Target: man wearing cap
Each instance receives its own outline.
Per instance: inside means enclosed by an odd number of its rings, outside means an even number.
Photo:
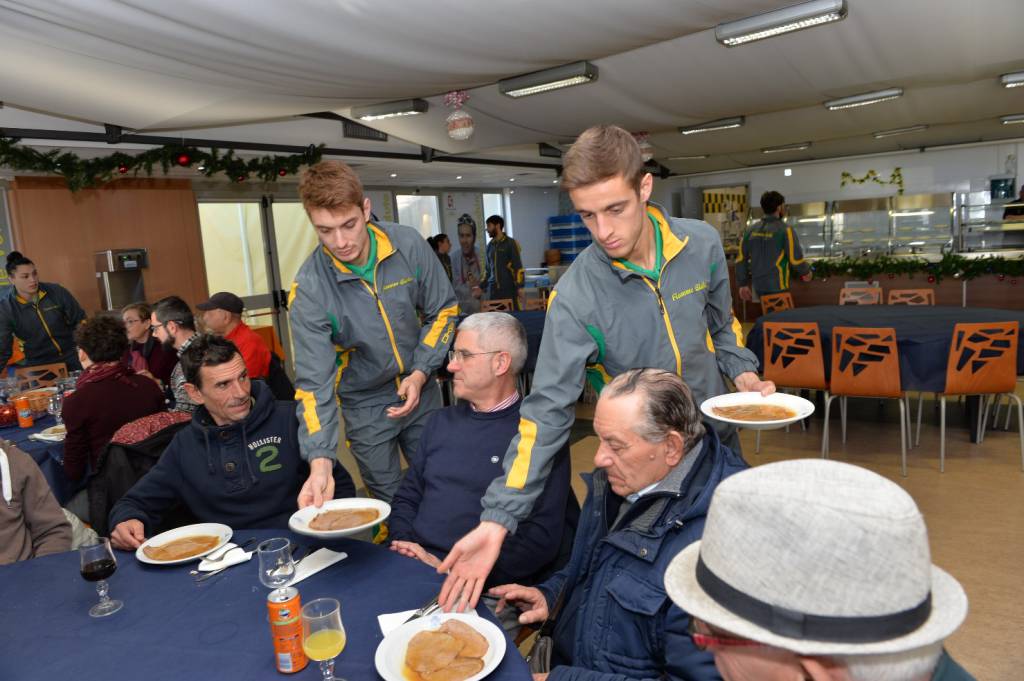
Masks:
[[[665,587],[674,603],[691,614],[693,641],[714,654],[716,665],[726,681],[809,679],[813,681],[967,681],[974,679],[943,650],[943,641],[959,627],[967,613],[967,597],[955,578],[931,563],[926,524],[912,497],[898,485],[866,469],[838,462],[804,459],[758,466],[719,484],[712,500],[702,539],[683,549],[672,561],[665,575]]]
[[[244,309],[244,304],[241,298],[231,292],[217,292],[206,302],[197,304],[196,308],[203,312],[203,322],[209,332],[223,337],[233,342],[243,357],[250,379],[266,378],[269,374],[271,353],[264,340],[249,327],[241,318],[241,314]]]

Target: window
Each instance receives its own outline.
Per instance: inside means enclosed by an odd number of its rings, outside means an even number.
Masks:
[[[496,214],[502,216],[506,221],[505,230],[507,234],[511,234],[506,213],[504,197],[501,193],[483,193],[483,199],[484,221],[491,216]],[[490,237],[484,228],[485,241],[489,243]],[[480,226],[485,228],[485,225]]]
[[[398,209],[398,222],[418,229],[422,236],[426,238],[440,233],[441,229],[438,197],[433,195],[407,195],[397,194],[396,198]]]

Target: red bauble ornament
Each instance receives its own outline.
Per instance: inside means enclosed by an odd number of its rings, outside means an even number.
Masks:
[[[895,279],[895,274],[891,273],[889,273],[888,276],[889,279]]]
[[[117,169],[118,173],[122,174],[126,174],[128,171],[128,166],[124,164],[120,164]]]
[[[177,164],[183,167],[188,167],[191,163],[191,158],[188,154],[182,153],[177,156],[176,161]]]
[[[241,175],[236,178],[236,181],[240,183],[245,181],[247,176]]]
[[[936,280],[934,276],[933,275],[929,275],[927,279],[928,282],[931,283],[935,283]]]
[[[1015,285],[1017,284],[1017,280],[1016,279],[1012,279],[1010,283],[1012,284],[1010,285]]]
[[[278,175],[282,177],[283,177],[287,175],[287,170],[283,168],[282,168],[278,170]]]
[[[1005,274],[1000,273],[1000,274],[997,275],[997,279],[1000,281],[1006,280],[1005,279]]]

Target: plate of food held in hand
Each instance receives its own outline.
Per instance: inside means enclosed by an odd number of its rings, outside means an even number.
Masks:
[[[391,507],[386,502],[368,498],[343,498],[326,501],[320,509],[311,505],[297,511],[289,518],[289,528],[296,533],[328,539],[349,536],[370,528],[386,519],[390,513]]]
[[[487,676],[499,665],[505,654],[505,635],[495,624],[473,614],[437,613],[404,624],[388,633],[378,646],[375,656],[375,665],[378,672],[386,681],[476,681]]]
[[[157,565],[172,565],[184,563],[199,559],[226,544],[232,536],[231,527],[217,523],[201,523],[176,528],[150,538],[137,548],[135,556],[141,562]]]
[[[803,419],[813,414],[815,408],[813,403],[798,396],[776,392],[764,397],[758,392],[739,392],[726,394],[707,399],[701,405],[701,412],[708,418],[733,424],[745,428],[759,430],[779,428]]]

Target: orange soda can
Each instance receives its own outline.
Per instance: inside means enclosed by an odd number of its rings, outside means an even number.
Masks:
[[[15,399],[14,404],[17,412],[19,428],[31,428],[34,424],[34,418],[29,399],[24,396],[20,396]]]
[[[309,663],[302,646],[301,602],[298,590],[294,587],[273,590],[268,596],[267,601],[277,671],[284,673],[295,673],[305,668]]]

